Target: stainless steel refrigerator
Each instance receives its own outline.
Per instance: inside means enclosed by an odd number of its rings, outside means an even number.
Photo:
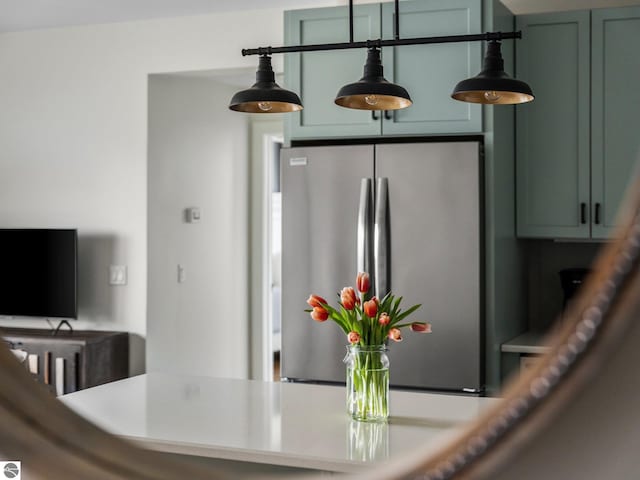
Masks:
[[[281,377],[290,381],[345,382],[345,367],[342,362],[347,342],[343,332],[331,321],[320,323],[313,321],[304,311],[309,293],[320,295],[335,307],[338,293],[344,286],[355,286],[357,271],[368,271],[372,276],[375,293],[380,298],[390,291],[403,297],[402,305],[406,308],[419,302],[423,306],[408,319],[431,322],[433,334],[420,334],[404,330],[402,343],[390,342],[391,386],[453,391],[481,392],[483,388],[483,297],[482,171],[481,146],[476,140],[447,142],[303,147],[282,150],[282,324]]]

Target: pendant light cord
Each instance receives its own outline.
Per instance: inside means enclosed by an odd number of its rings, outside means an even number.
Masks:
[[[399,40],[400,36],[399,35],[399,0],[395,0],[395,27],[394,38],[395,40]]]
[[[349,0],[349,33],[350,43],[354,43],[354,22],[353,15],[354,17],[353,10],[353,0]]]

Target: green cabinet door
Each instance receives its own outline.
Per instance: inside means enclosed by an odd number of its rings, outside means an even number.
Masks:
[[[482,110],[480,105],[459,102],[451,98],[451,93],[458,82],[480,72],[482,59],[481,42],[467,42],[395,47],[383,48],[383,61],[386,79],[407,88],[414,104],[406,109],[389,112],[383,121],[382,133],[386,135],[405,134],[474,133],[482,133]],[[400,2],[400,38],[409,38],[481,33],[481,0],[419,0]],[[395,12],[394,3],[384,3],[382,7],[382,36],[386,39],[394,38]]]
[[[586,11],[518,16],[516,30],[522,30],[522,39],[516,42],[516,61],[517,77],[526,80],[532,88],[536,97],[533,102],[516,106],[516,120],[517,232],[519,237],[590,238],[590,156],[589,152],[590,72],[590,13]]]
[[[640,54],[638,50],[640,43],[640,6],[625,8],[592,10],[592,204],[594,214],[592,230],[592,238],[607,238],[615,224],[616,215],[640,154],[640,132],[638,128],[638,117],[640,110]],[[598,219],[594,216],[596,207],[599,211]]]
[[[342,50],[285,54],[285,86],[300,95],[304,108],[301,112],[286,114],[285,127],[285,134],[288,139],[302,139],[380,135],[380,120],[374,120],[370,111],[353,110],[335,105],[334,100],[338,91],[343,85],[357,81],[362,77],[366,56],[366,49]],[[348,7],[340,7],[285,11],[285,42],[288,45],[333,43],[349,41],[349,16]],[[354,41],[362,41],[380,38],[380,4],[368,4],[354,6]]]

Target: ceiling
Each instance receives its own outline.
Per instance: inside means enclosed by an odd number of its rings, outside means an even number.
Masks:
[[[349,0],[0,0],[0,33],[7,32],[71,26],[196,15],[230,11],[272,8],[295,9],[318,6],[347,5]],[[620,6],[638,4],[640,0],[502,0],[515,14]],[[370,3],[375,0],[356,0],[355,3]]]

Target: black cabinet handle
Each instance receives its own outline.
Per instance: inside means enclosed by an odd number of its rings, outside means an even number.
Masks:
[[[586,224],[587,219],[586,218],[586,203],[582,202],[580,205],[580,212],[581,220],[581,224]]]
[[[595,203],[595,216],[594,221],[596,225],[600,224],[600,216],[601,204],[599,203]]]
[[[389,110],[385,110],[384,113],[384,115],[385,119],[390,120],[394,117],[393,116],[392,114]]]
[[[377,116],[376,111],[377,110],[373,110],[371,111],[372,119],[375,120],[379,120],[380,117]]]

